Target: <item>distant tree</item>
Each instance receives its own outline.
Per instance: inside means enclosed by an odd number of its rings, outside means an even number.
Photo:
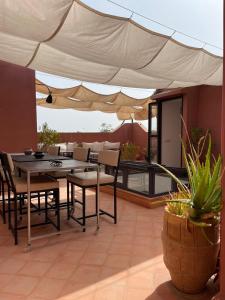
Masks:
[[[112,125],[111,124],[103,123],[100,125],[99,131],[102,132],[111,132],[112,130]]]
[[[47,123],[46,122],[42,125],[42,129],[40,133],[39,134],[39,141],[40,145],[39,145],[43,150],[47,150],[48,146],[54,145],[55,144],[59,142],[59,137],[60,137],[59,133],[55,130],[49,128]]]

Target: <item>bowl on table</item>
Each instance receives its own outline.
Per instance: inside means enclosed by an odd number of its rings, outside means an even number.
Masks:
[[[25,155],[32,155],[33,151],[32,149],[25,149],[24,152]]]
[[[44,157],[45,153],[41,151],[37,151],[34,153],[34,157],[37,159],[40,159]]]

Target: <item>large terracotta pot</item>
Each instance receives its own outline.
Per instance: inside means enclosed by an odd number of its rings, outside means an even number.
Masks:
[[[207,282],[215,271],[219,249],[219,231],[217,226],[208,227],[204,229],[208,238],[205,237],[200,227],[188,222],[186,218],[174,215],[165,210],[164,219],[164,223],[162,235],[164,262],[170,273],[172,281],[176,288],[182,291],[182,292],[194,294],[199,292],[205,288]]]

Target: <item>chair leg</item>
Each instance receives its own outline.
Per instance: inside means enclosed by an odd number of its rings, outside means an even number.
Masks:
[[[98,203],[98,190],[97,185],[95,189],[96,191],[96,195],[95,199],[96,205],[95,204],[96,209],[95,212],[97,217],[98,208],[99,210]]]
[[[85,225],[86,227],[86,189],[84,188],[82,188],[82,205],[83,221],[83,225],[82,223],[83,227],[83,232],[87,231],[86,230]]]
[[[68,180],[67,182],[67,220],[71,219],[70,218],[70,195],[69,190],[70,184]]]
[[[74,194],[75,191],[75,186],[72,182],[71,185],[71,209],[74,205],[75,192]]]
[[[54,193],[55,197],[56,208],[57,220],[57,228],[59,232],[60,230],[60,205],[59,200],[60,202],[59,195],[59,189],[57,189],[57,191],[56,189]]]
[[[11,199],[10,190],[8,187],[8,229],[11,229]]]
[[[18,243],[18,238],[17,223],[17,195],[14,195],[14,227],[13,231],[14,235],[14,242],[16,246]]]
[[[45,220],[46,224],[48,221],[48,204],[47,206],[48,202],[47,204],[48,196],[47,192],[45,192]]]
[[[40,216],[40,211],[41,207],[40,202],[40,193],[38,191],[38,206],[39,214]]]
[[[114,224],[117,224],[117,194],[116,185],[114,185]]]
[[[22,204],[23,206],[22,197],[20,193],[19,198],[19,207],[20,215],[22,218]]]
[[[4,183],[2,180],[1,185],[2,200],[2,212],[3,222],[5,225],[6,221],[6,217],[5,202],[5,192],[4,187]]]

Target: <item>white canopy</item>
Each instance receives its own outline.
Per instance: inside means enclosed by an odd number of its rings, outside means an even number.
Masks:
[[[189,47],[182,44],[170,37],[153,32],[134,22],[133,20],[104,14],[94,10],[78,0],[24,0],[20,1],[10,0],[0,0],[0,60],[6,61],[41,71],[83,81],[142,88],[169,88],[190,86],[202,84],[222,85],[222,58],[209,53],[202,49]]]
[[[121,92],[116,93],[107,95],[99,94],[81,85],[76,86],[71,88],[61,89],[48,86],[40,81],[36,79],[36,91],[40,93],[48,95],[50,90],[53,99],[53,103],[47,103],[46,98],[37,98],[37,105],[49,108],[60,109],[73,109],[81,111],[99,111],[107,113],[116,113],[119,120],[123,120],[134,119],[139,120],[143,120],[148,119],[148,104],[153,100],[149,97],[142,99],[136,99],[129,96]]]

